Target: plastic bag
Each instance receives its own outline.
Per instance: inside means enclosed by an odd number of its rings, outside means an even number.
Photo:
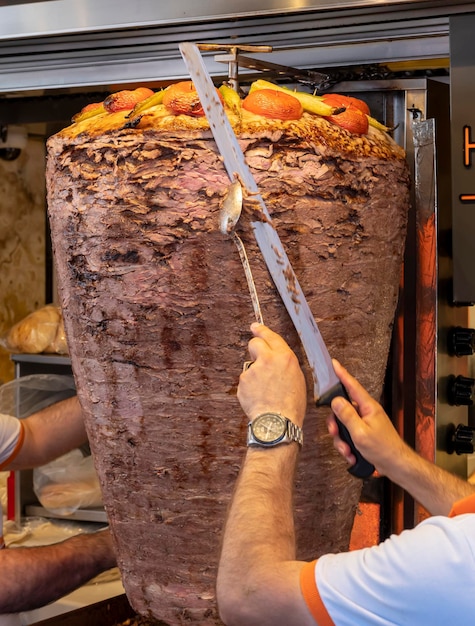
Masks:
[[[52,304],[49,304],[36,310],[14,325],[1,340],[1,345],[11,352],[36,354],[41,353],[47,353],[68,354],[66,339],[62,315],[60,308]]]
[[[79,449],[71,451],[46,465],[33,469],[33,489],[41,505],[49,511],[58,515],[70,515],[80,508],[98,507],[102,505],[102,497],[100,487],[91,456],[84,457]]]
[[[34,374],[21,377],[0,386],[0,413],[12,415],[22,419],[50,405],[72,396],[76,394],[74,379],[71,375],[46,374]]]

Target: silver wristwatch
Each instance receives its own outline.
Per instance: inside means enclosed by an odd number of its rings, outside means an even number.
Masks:
[[[294,441],[301,445],[303,444],[303,430],[285,417],[276,413],[267,412],[260,415],[248,424],[248,433],[247,442],[248,446],[272,447],[280,444],[293,442]]]

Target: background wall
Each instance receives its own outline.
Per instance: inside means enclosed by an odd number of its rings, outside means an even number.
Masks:
[[[46,245],[45,158],[45,150],[43,140],[30,138],[26,147],[15,162],[0,160],[0,339],[12,325],[45,303],[45,249]],[[0,384],[13,379],[13,368],[9,353],[0,346]]]

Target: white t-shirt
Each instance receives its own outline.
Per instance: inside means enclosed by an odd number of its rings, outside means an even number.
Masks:
[[[5,414],[0,414],[0,471],[3,465],[7,463],[12,456],[21,446],[23,434],[22,433],[22,425],[19,419]],[[1,503],[0,505],[0,548],[4,547],[3,540],[3,513]]]
[[[0,413],[0,470],[2,470],[4,466],[17,451],[21,445],[23,437],[22,429],[23,429],[22,425],[19,419],[9,415]],[[3,548],[3,513],[1,503],[0,506],[0,548]]]
[[[3,464],[7,462],[17,447],[21,431],[21,424],[20,420],[12,416],[4,414],[0,414],[0,469]]]
[[[304,594],[319,624],[342,626],[446,626],[453,623],[458,626],[473,625],[475,618],[475,496],[473,502],[473,512],[450,517],[435,516],[424,521],[415,528],[391,537],[377,546],[340,554],[328,554],[319,558],[313,570],[315,594],[321,599],[324,609]]]
[[[0,467],[8,461],[17,448],[20,438],[22,429],[20,420],[9,415],[4,414],[0,414]],[[0,614],[0,626],[21,626],[20,614]],[[0,517],[3,523],[3,514],[1,504],[0,505]],[[3,537],[0,541],[3,542]],[[0,529],[0,536],[2,534]]]

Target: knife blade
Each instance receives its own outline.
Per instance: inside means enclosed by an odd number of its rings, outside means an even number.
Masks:
[[[245,160],[244,155],[222,105],[197,45],[190,42],[183,42],[178,45],[183,58],[199,97],[222,159],[231,182],[237,173],[242,183],[253,196],[253,201],[259,205],[262,218],[251,222],[255,238],[277,289],[300,338],[313,374],[314,386],[314,398],[317,405],[330,405],[333,398],[339,396],[349,397],[335,373],[329,353],[294,271],[272,222],[270,215],[254,178]],[[357,450],[346,427],[337,419],[340,436],[350,447],[357,461],[348,471],[355,476],[365,478],[371,475],[375,468]]]

